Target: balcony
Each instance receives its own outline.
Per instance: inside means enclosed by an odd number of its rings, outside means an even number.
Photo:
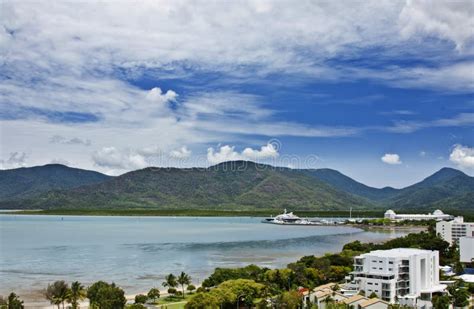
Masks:
[[[400,274],[405,273],[409,273],[409,267],[407,266],[400,266],[398,271]]]

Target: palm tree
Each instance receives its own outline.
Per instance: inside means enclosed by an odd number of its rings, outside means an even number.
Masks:
[[[162,284],[163,286],[168,288],[169,289],[174,289],[177,285],[176,277],[172,274],[170,274],[165,277],[165,281]]]
[[[72,309],[76,309],[79,308],[79,301],[83,300],[86,296],[86,291],[84,287],[80,282],[76,281],[71,284],[71,288],[69,289],[68,298],[68,302],[70,302],[72,306]]]
[[[69,291],[69,287],[67,283],[65,281],[61,280],[57,281],[52,284],[48,284],[48,286],[44,293],[45,297],[52,303],[50,304],[57,305],[59,309],[60,309],[60,305],[62,304],[63,309],[64,309],[64,303],[68,298]]]
[[[184,287],[185,285],[189,285],[191,282],[191,277],[187,274],[183,272],[181,272],[177,279],[177,283],[178,283],[181,285],[183,294],[183,298],[185,298],[185,291]]]

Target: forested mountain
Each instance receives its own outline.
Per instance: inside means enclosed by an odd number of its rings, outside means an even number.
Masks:
[[[48,164],[48,165],[25,168],[21,168],[5,170],[0,170],[0,200],[9,200],[30,198],[51,190],[64,189],[68,189],[90,184],[95,184],[103,182],[109,179],[109,176],[94,171],[72,168],[58,164]]]
[[[205,168],[160,168],[152,167],[130,172],[116,177],[111,177],[95,172],[70,168],[60,165],[56,165],[0,171],[0,208],[39,208],[44,209],[61,208],[181,208],[220,209],[224,210],[286,208],[294,210],[334,210],[388,208],[417,210],[422,209],[431,210],[435,208],[450,209],[474,209],[474,178],[454,169],[444,168],[420,182],[402,189],[386,188],[378,189],[363,184],[337,171],[329,169],[302,170],[277,167],[245,161],[232,161]]]

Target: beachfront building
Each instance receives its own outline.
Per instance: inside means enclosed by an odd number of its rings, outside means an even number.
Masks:
[[[438,220],[436,221],[444,220],[448,220],[453,219],[453,216],[448,214],[444,214],[441,210],[436,210],[432,213],[424,214],[398,214],[393,211],[393,210],[390,209],[385,212],[384,217],[384,218],[389,219],[395,221],[400,221],[411,220],[415,221],[432,220]]]
[[[459,238],[459,242],[460,262],[463,263],[470,263],[474,262],[474,237],[461,237]]]
[[[398,248],[389,250],[378,250],[363,254],[354,258],[354,270],[351,274],[351,280],[345,287],[353,288],[364,293],[367,297],[373,293],[383,300],[390,303],[398,303],[418,308],[431,308],[431,300],[434,293],[443,293],[447,286],[439,284],[439,255],[438,251]]]
[[[466,236],[470,237],[474,237],[474,223],[464,222],[463,217],[457,217],[450,221],[440,221],[436,223],[436,233],[443,239],[451,244],[457,244],[460,238]]]

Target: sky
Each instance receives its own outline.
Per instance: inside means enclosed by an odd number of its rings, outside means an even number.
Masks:
[[[265,1],[67,1],[3,1],[0,5],[0,168],[7,169],[55,163],[116,175],[149,166],[176,167],[208,166],[229,160],[249,160],[293,168],[333,168],[368,185],[403,187],[419,181],[443,167],[454,167],[474,176],[474,1]]]

